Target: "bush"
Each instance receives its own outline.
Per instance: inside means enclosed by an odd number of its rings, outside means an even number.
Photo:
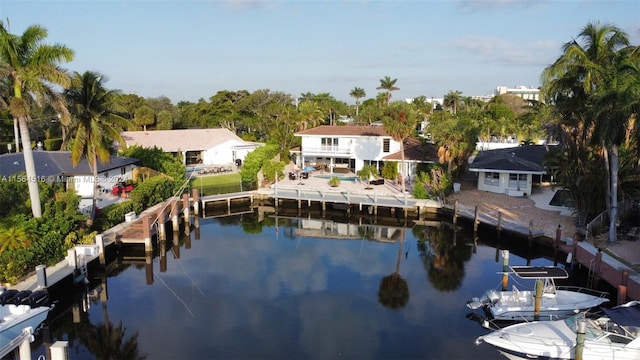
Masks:
[[[340,184],[340,178],[336,176],[332,176],[329,180],[328,182],[329,186],[334,187],[338,187]]]
[[[274,182],[276,174],[277,174],[279,180],[284,177],[284,170],[286,163],[279,161],[268,161],[263,164],[262,168],[264,177],[268,182]]]
[[[131,193],[130,196],[131,200],[139,205],[141,209],[145,209],[163,201],[173,196],[174,195],[173,190],[175,186],[175,182],[168,178],[161,176],[157,176],[150,178],[143,182],[138,184]]]
[[[251,183],[256,181],[258,172],[262,169],[263,165],[274,158],[279,152],[279,148],[275,145],[269,144],[258,148],[248,154],[245,158],[240,172],[241,178],[243,183]]]
[[[100,216],[95,219],[94,223],[94,227],[102,231],[110,228],[124,221],[125,214],[134,211],[137,213],[141,212],[143,209],[141,205],[132,200],[113,204],[101,209]]]
[[[390,179],[394,180],[397,179],[399,173],[398,170],[398,164],[395,162],[385,162],[382,171],[382,176],[386,179]]]

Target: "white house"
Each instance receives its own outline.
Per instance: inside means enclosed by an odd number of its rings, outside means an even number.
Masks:
[[[353,172],[358,172],[365,165],[373,165],[381,170],[385,162],[391,161],[400,163],[400,143],[387,134],[382,126],[370,125],[347,125],[345,126],[321,126],[296,133],[295,136],[301,137],[301,147],[291,151],[295,163],[302,168],[309,166],[325,166],[327,170],[332,171],[336,168],[345,168]],[[410,177],[415,173],[416,164],[421,162],[425,163],[437,161],[436,152],[429,144],[422,144],[413,140],[407,140],[405,147],[405,174]]]
[[[74,189],[77,194],[84,198],[93,197],[93,178],[92,171],[86,158],[81,160],[78,165],[74,167],[71,161],[71,151],[33,151],[34,162],[38,181],[43,181],[49,183],[64,183],[67,189]],[[118,183],[133,179],[132,170],[136,167],[137,159],[116,156],[112,156],[107,163],[98,162],[98,185],[104,189],[110,189]],[[0,154],[0,179],[7,181],[27,181],[28,179],[16,175],[25,171],[23,153]]]
[[[126,131],[121,134],[125,141],[127,146],[140,146],[146,148],[158,147],[165,152],[182,156],[184,165],[217,165],[234,164],[237,160],[244,161],[247,154],[264,144],[244,141],[230,130],[222,128],[202,129],[157,130],[153,131]]]
[[[543,176],[547,174],[547,170],[543,165],[543,160],[547,152],[547,147],[542,145],[528,145],[504,149],[498,149],[483,151],[479,153],[474,159],[473,163],[469,165],[469,171],[478,173],[477,186],[478,190],[504,194],[512,196],[520,196],[531,195],[534,183],[540,183]]]

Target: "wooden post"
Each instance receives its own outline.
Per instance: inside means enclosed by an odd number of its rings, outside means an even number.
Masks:
[[[154,280],[153,273],[153,253],[148,251],[145,255],[145,264],[146,284],[148,285],[152,285]]]
[[[577,333],[577,337],[575,353],[575,360],[582,360],[583,358],[583,353],[585,337],[586,329],[586,323],[584,319],[580,319],[579,321],[578,319]]]
[[[189,195],[185,192],[182,197],[183,203],[183,210],[184,220],[185,224],[190,222],[190,204]]]
[[[506,291],[508,286],[509,263],[509,250],[502,250],[503,258],[503,270],[502,287],[502,291]]]
[[[194,211],[194,215],[197,216],[199,215],[199,193],[198,188],[196,188],[194,187],[192,191],[193,203]]]
[[[152,253],[151,233],[150,224],[149,218],[148,215],[143,215],[142,217],[143,231],[143,239],[146,253]]]
[[[539,320],[540,311],[542,299],[543,287],[543,283],[541,279],[537,279],[539,280],[536,280],[535,295],[534,317],[534,320],[537,321]]]
[[[157,220],[158,228],[158,239],[162,241],[162,240],[166,240],[165,217],[165,209],[164,207],[159,209],[156,216]]]
[[[595,273],[595,277],[596,283],[598,283],[600,279],[601,268],[602,260],[602,253],[601,249],[598,249],[598,252],[596,253],[595,262],[595,270],[594,268]]]
[[[627,286],[623,285],[619,285],[618,288],[617,304],[620,305],[626,303],[627,295]]]
[[[557,258],[558,254],[559,247],[561,242],[561,238],[562,234],[561,225],[559,224],[556,230],[556,236],[554,246],[554,266],[557,266],[558,260]]]
[[[497,230],[499,234],[502,230],[502,211],[498,211],[498,215]]]
[[[170,202],[171,209],[170,214],[171,212],[172,229],[175,235],[179,228],[178,209],[178,203],[176,199],[172,199]]]
[[[476,236],[478,229],[479,220],[478,217],[478,207],[476,204],[474,212],[474,224],[473,226],[474,236]]]
[[[99,260],[101,265],[103,266],[106,264],[105,255],[105,248],[103,236],[102,234],[97,234],[95,237],[95,242],[98,246],[99,252]]]
[[[458,200],[456,199],[454,203],[454,211],[453,218],[452,220],[454,228],[456,227],[458,214]]]

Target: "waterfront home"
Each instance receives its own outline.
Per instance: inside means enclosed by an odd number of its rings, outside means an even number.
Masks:
[[[547,174],[547,170],[543,164],[544,158],[551,146],[539,145],[528,145],[502,149],[487,150],[479,152],[469,167],[469,171],[478,173],[477,184],[478,190],[515,196],[530,196],[534,184],[540,184]]]
[[[400,171],[401,157],[401,144],[390,136],[382,126],[372,125],[359,125],[331,126],[325,125],[295,133],[301,140],[301,146],[291,150],[294,163],[301,168],[311,166],[331,172],[342,171],[358,172],[365,165],[374,165],[377,169],[381,170],[385,162],[392,162],[397,163]],[[403,173],[410,178],[416,174],[417,163],[437,163],[437,151],[433,144],[425,143],[415,139],[406,139],[405,144],[405,168]]]
[[[142,131],[125,131],[120,133],[128,146],[139,146],[145,148],[157,147],[168,153],[180,156],[184,165],[217,165],[236,164],[244,160],[248,153],[263,145],[262,143],[248,142],[243,140],[230,130],[222,128],[209,128],[205,129],[189,129]]]
[[[36,172],[36,180],[51,183],[64,183],[66,189],[72,189],[82,197],[93,197],[93,173],[86,158],[81,159],[77,166],[73,167],[70,151],[33,151],[33,155]],[[110,189],[118,183],[133,179],[133,169],[137,167],[138,159],[116,156],[111,156],[109,161],[105,163],[98,162],[98,184],[101,189]],[[29,181],[24,174],[25,170],[23,153],[7,153],[0,155],[0,179],[4,181]]]

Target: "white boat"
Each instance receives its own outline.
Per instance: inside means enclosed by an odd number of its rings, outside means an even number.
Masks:
[[[28,290],[23,291],[9,290],[4,290],[0,295],[0,357],[4,357],[19,345],[26,337],[30,338],[31,336],[46,319],[51,308],[48,296],[46,292],[42,290],[32,292]]]
[[[536,313],[536,290],[520,290],[514,285],[511,290],[503,291],[489,290],[481,297],[467,301],[467,306],[471,309],[483,309],[490,320],[509,321],[556,320],[568,317],[580,311],[596,307],[608,301],[606,292],[602,292],[575,286],[556,286],[554,279],[568,279],[568,274],[565,269],[554,266],[511,266],[511,270],[518,278],[534,280],[541,286],[540,292],[539,311]]]
[[[549,321],[538,321],[527,323],[520,323],[503,328],[477,338],[476,344],[486,343],[492,346],[509,359],[574,359],[579,358],[583,360],[606,359],[627,360],[640,358],[640,302],[635,301],[610,309],[602,309],[605,315],[600,317],[586,316],[587,312],[581,312],[563,320]]]

